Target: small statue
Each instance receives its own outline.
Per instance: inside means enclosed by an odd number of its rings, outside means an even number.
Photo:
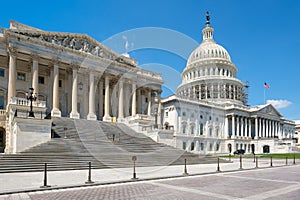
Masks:
[[[72,38],[72,40],[70,42],[70,48],[75,49],[76,43],[76,38]]]
[[[62,43],[63,46],[67,46],[68,44],[68,38],[69,40],[68,36],[66,37],[65,37]]]
[[[210,23],[210,16],[208,10],[206,13],[206,24],[209,25]]]

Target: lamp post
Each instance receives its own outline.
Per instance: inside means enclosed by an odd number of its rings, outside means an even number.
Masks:
[[[32,103],[34,100],[35,102],[37,98],[36,94],[33,94],[34,88],[29,88],[29,93],[26,93],[27,100],[31,101],[30,102],[30,106],[29,117],[34,117],[32,118],[36,117],[34,115]]]

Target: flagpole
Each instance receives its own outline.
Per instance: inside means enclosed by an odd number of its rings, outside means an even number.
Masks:
[[[266,104],[266,88],[264,86],[264,104]]]

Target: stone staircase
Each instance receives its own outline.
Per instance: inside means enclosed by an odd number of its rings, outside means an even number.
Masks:
[[[186,158],[188,164],[205,163],[217,163],[216,158],[209,156],[202,156],[190,153],[184,151],[161,143],[157,143],[150,138],[142,134],[137,133],[130,128],[123,124],[84,120],[76,120],[68,118],[53,118],[53,124],[52,129],[54,138],[50,141],[31,148],[19,154],[7,155],[0,155],[0,173],[17,172],[42,171],[44,163],[48,163],[48,170],[63,170],[86,169],[90,160],[93,168],[101,168],[132,167],[132,156],[137,156],[136,167],[147,166],[174,165],[183,164]]]

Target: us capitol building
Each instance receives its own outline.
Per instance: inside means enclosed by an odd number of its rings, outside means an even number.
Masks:
[[[277,153],[290,152],[294,145],[295,122],[284,119],[282,115],[271,105],[262,105],[250,107],[247,104],[247,89],[248,85],[236,78],[238,70],[232,62],[229,54],[224,47],[220,46],[214,41],[213,36],[214,29],[210,25],[210,17],[207,12],[207,19],[205,28],[202,30],[203,38],[202,42],[190,55],[185,68],[182,73],[182,83],[178,86],[176,95],[172,95],[162,100],[164,111],[163,123],[169,129],[173,129],[175,139],[174,144],[176,147],[202,154],[214,154],[231,153],[238,149],[243,149],[248,153]]]
[[[244,149],[248,153],[280,153],[291,152],[295,144],[293,139],[295,131],[295,122],[284,119],[272,105],[265,105],[249,107],[247,101],[246,85],[236,78],[237,69],[232,62],[228,52],[214,41],[213,36],[214,29],[210,26],[210,20],[208,14],[206,26],[203,30],[203,41],[191,54],[182,75],[182,83],[178,86],[177,94],[161,99],[163,79],[160,74],[140,68],[135,60],[127,56],[119,55],[87,35],[57,32],[48,32],[13,21],[10,22],[10,28],[2,28],[0,35],[0,151],[7,153],[18,153],[28,148],[51,140],[51,117],[65,117],[77,119],[96,120],[125,123],[137,132],[148,136],[157,142],[165,143],[181,149],[199,154],[228,154],[237,149]],[[29,113],[34,109],[34,116]]]

